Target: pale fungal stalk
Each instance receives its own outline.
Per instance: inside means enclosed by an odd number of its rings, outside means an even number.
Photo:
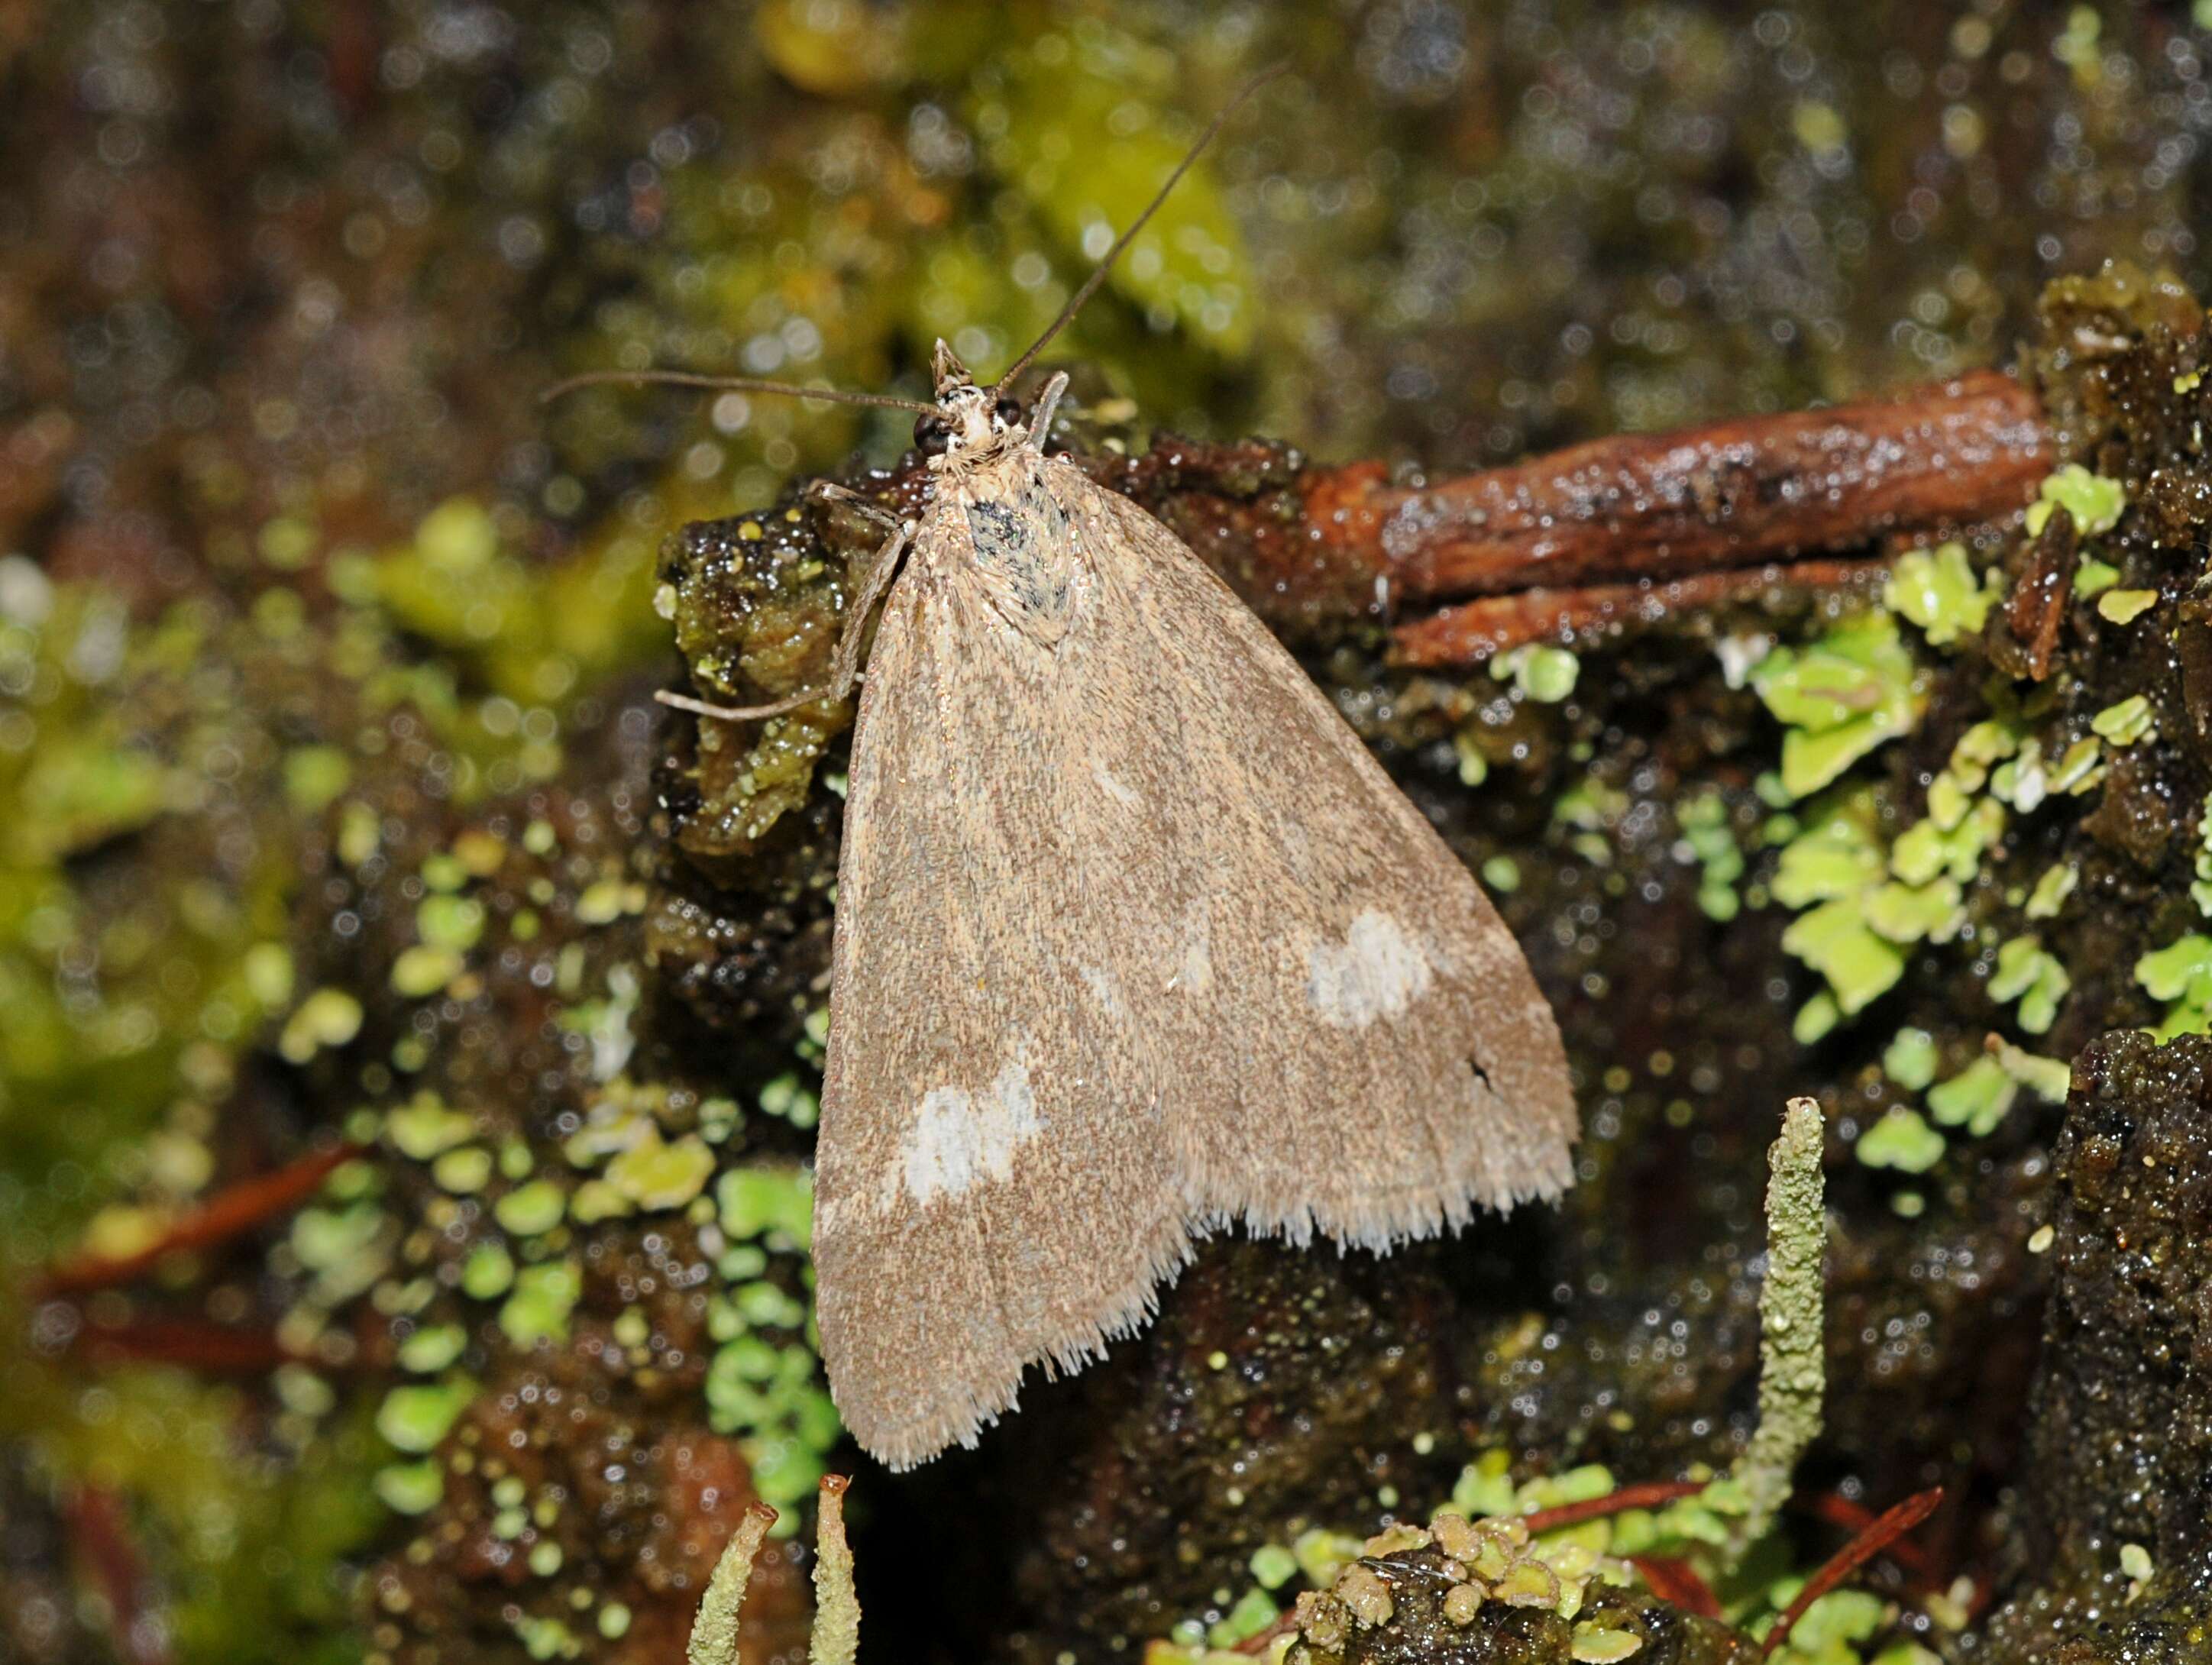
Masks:
[[[819,1482],[815,1583],[817,1610],[811,1638],[809,1665],[854,1665],[860,1612],[854,1588],[852,1558],[844,1528],[842,1498],[850,1481],[845,1476],[830,1475]],[[757,1501],[749,1507],[718,1561],[699,1607],[687,1649],[688,1665],[739,1665],[741,1608],[753,1568],[768,1532],[778,1518],[775,1509]]]
[[[1747,1505],[1730,1534],[1730,1559],[1736,1559],[1769,1530],[1790,1495],[1795,1467],[1822,1429],[1825,1382],[1823,1261],[1826,1234],[1822,1175],[1823,1118],[1814,1100],[1801,1097],[1790,1101],[1769,1155],[1771,1178],[1767,1196],[1768,1267],[1759,1300],[1761,1326],[1759,1425],[1734,1470]]]

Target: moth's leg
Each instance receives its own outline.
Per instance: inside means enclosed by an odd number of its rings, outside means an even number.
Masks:
[[[825,501],[844,504],[888,532],[897,531],[902,524],[898,518],[864,495],[832,481],[817,479],[810,484],[809,494]]]
[[[817,482],[817,494],[848,501],[891,529],[885,541],[861,567],[860,590],[843,623],[829,684],[766,705],[745,708],[724,707],[665,690],[656,693],[655,699],[673,708],[728,720],[753,720],[785,714],[811,703],[847,698],[860,678],[859,659],[868,618],[885,594],[899,567],[910,535],[910,526],[844,489]]]
[[[1052,422],[1069,380],[1066,373],[1055,373],[1048,381],[1039,398],[1028,429],[1028,436],[1032,444],[1041,448],[1048,438]]]

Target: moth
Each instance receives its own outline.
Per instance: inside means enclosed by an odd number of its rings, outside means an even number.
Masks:
[[[859,580],[827,689],[749,708],[662,696],[711,720],[755,722],[849,692],[860,678],[865,623],[880,606],[852,738],[834,934],[831,1011],[817,1156],[814,1234],[819,1329],[833,1399],[860,1444],[894,1468],[919,1464],[1014,1407],[1026,1369],[1071,1373],[1142,1324],[1200,1236],[1226,1227],[1380,1250],[1567,1186],[1577,1121],[1559,1033],[1516,943],[1471,875],[1281,645],[1168,528],[1044,447],[1066,379],[1055,374],[1025,416],[1006,390],[1082,303],[1231,111],[1231,103],[1039,340],[994,386],[980,386],[944,343],[935,348],[933,404],[673,374],[650,378],[910,408],[932,482],[920,517],[893,524]]]

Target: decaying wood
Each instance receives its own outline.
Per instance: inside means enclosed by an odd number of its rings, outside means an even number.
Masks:
[[[1888,399],[1766,417],[1739,419],[1665,435],[1610,437],[1519,465],[1425,488],[1377,485],[1340,525],[1346,535],[1371,540],[1395,593],[1413,600],[1630,579],[1659,579],[1863,544],[1887,532],[1949,531],[2021,507],[2051,467],[2051,446],[2033,394],[2001,373],[1984,372]]]
[[[1702,608],[1761,602],[1779,605],[1810,593],[1875,588],[1887,579],[1890,562],[1880,556],[1853,560],[1817,559],[1698,574],[1663,582],[1605,584],[1566,589],[1539,588],[1464,603],[1395,628],[1392,644],[1394,662],[1410,667],[1430,668],[1472,664],[1532,642],[1579,643],[1638,625],[1649,625]]]
[[[1779,582],[1812,589],[1864,581],[1854,563],[1801,557],[1903,546],[2017,513],[2051,466],[2055,447],[2033,393],[2000,372],[1985,371],[1832,409],[1742,417],[1662,435],[1621,435],[1455,479],[1404,484],[1380,461],[1320,468],[1261,444],[1211,446],[1164,436],[1144,457],[1091,464],[1093,476],[1136,497],[1224,574],[1262,617],[1291,632],[1382,613],[1395,617],[1395,647],[1407,664],[1468,664],[1514,644],[1756,594]],[[1509,595],[1514,601],[1412,617],[1421,604]]]
[[[2004,623],[2010,639],[1999,660],[2007,668],[2038,682],[2047,678],[2053,665],[2060,629],[2072,600],[2074,577],[2078,559],[2075,523],[2063,506],[2055,507],[2033,545],[2028,563],[2004,609]]]

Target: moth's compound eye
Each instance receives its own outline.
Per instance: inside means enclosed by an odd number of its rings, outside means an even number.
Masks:
[[[951,434],[949,427],[941,416],[933,413],[922,415],[916,419],[913,433],[915,445],[925,454],[933,456],[944,454],[948,448]]]
[[[1019,400],[1010,395],[1000,395],[995,402],[994,414],[1001,424],[1010,426],[1019,424],[1023,413],[1023,407]]]

